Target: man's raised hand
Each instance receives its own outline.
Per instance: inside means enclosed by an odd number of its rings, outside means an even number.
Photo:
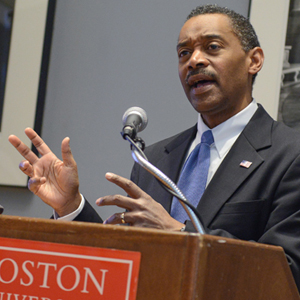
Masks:
[[[77,209],[81,200],[81,196],[79,192],[79,183],[77,167],[76,163],[71,152],[70,143],[69,145],[70,139],[66,137],[62,142],[61,147],[62,157],[62,161],[55,156],[55,155],[36,132],[30,128],[26,128],[25,133],[39,152],[40,156],[39,157],[15,135],[10,135],[9,138],[10,143],[12,144],[25,159],[25,160],[20,163],[19,168],[29,177],[28,188],[35,194],[54,209],[60,217],[67,215]]]

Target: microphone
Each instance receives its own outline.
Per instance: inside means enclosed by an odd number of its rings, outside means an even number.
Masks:
[[[4,210],[3,206],[0,205],[0,216],[2,214]]]
[[[136,137],[137,133],[145,129],[148,121],[146,113],[142,108],[136,107],[132,107],[125,111],[122,119],[123,123],[123,128],[121,134],[125,140],[129,141],[131,145],[132,156],[136,163],[140,165],[157,179],[161,184],[162,182],[164,188],[174,196],[178,198],[184,207],[188,214],[194,226],[198,233],[205,234],[204,228],[201,222],[201,218],[195,207],[190,204],[183,194],[176,185],[160,170],[150,163],[143,151],[145,146],[144,142],[140,137]]]
[[[122,119],[123,123],[123,128],[121,134],[122,135],[125,140],[127,136],[134,140],[138,132],[140,132],[146,128],[148,121],[146,112],[141,108],[139,107],[132,107],[128,109],[127,109],[124,114]]]

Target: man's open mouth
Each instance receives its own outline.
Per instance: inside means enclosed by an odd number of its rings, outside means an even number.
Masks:
[[[191,86],[195,88],[200,87],[205,85],[214,83],[216,81],[210,80],[201,80],[197,81]]]

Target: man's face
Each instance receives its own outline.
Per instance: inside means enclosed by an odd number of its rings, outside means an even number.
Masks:
[[[226,15],[218,14],[206,14],[193,17],[186,22],[182,28],[179,36],[177,49],[179,61],[179,76],[183,87],[188,99],[196,111],[202,114],[203,121],[211,128],[216,126],[228,119],[243,109],[251,102],[252,76],[249,72],[249,67],[251,63],[251,56],[243,50],[239,40],[232,30],[231,21]]]

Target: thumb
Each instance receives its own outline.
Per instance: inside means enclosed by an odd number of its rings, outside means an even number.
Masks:
[[[67,137],[62,141],[61,148],[63,162],[66,167],[72,167],[76,166],[76,163],[72,154],[70,144],[70,139],[71,138]]]

